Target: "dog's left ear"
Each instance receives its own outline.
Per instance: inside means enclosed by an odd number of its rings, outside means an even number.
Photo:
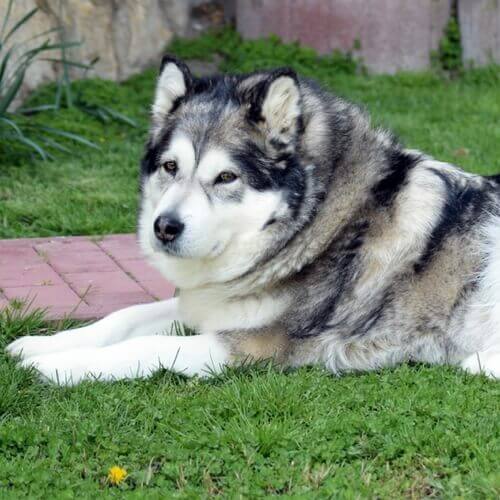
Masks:
[[[265,135],[266,145],[278,153],[284,153],[293,151],[297,134],[300,128],[301,114],[301,97],[299,83],[296,73],[292,69],[285,68],[273,71],[269,73],[253,75],[244,80],[239,84],[243,101],[248,104],[248,119],[259,127]]]
[[[169,55],[165,55],[162,60],[152,110],[152,118],[154,127],[160,127],[168,114],[173,111],[174,107],[188,94],[192,87],[193,83],[193,77],[189,69],[185,63],[174,57]]]

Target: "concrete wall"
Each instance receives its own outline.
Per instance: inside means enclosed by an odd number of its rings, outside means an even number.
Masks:
[[[493,62],[500,63],[500,0],[460,0],[458,4],[458,12],[462,37],[463,57],[465,65],[469,66],[473,65],[478,66],[492,63]]]
[[[421,70],[430,67],[430,52],[437,49],[451,12],[452,0],[234,0],[236,4],[236,21],[238,30],[246,38],[258,38],[274,33],[286,41],[298,41],[323,53],[328,53],[335,49],[350,51],[355,55],[361,57],[366,67],[372,72],[393,73],[399,70]],[[463,40],[464,63],[479,65],[495,62],[500,63],[500,0],[458,0],[458,11]],[[361,48],[353,50],[358,40]]]
[[[328,53],[335,49],[350,51],[362,58],[365,65],[370,71],[393,73],[399,70],[415,70],[427,68],[430,63],[430,52],[437,48],[445,26],[450,14],[450,0],[420,0],[416,1],[400,0],[296,0],[289,1],[270,0],[237,0],[237,27],[245,38],[257,38],[274,33],[287,41],[299,40],[303,44],[313,47],[321,53]],[[357,45],[356,41],[360,41],[360,50],[352,50]]]

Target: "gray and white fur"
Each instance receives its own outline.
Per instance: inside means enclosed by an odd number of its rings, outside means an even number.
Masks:
[[[365,112],[285,68],[246,75],[195,78],[184,63],[166,55],[163,61],[152,110],[152,126],[141,169],[141,201],[138,236],[144,253],[166,278],[177,286],[178,298],[118,311],[92,325],[47,337],[22,337],[8,346],[9,353],[20,356],[23,366],[35,366],[46,380],[70,385],[89,378],[114,379],[146,377],[163,367],[188,375],[207,375],[250,359],[272,359],[286,366],[321,365],[337,374],[392,366],[409,361],[457,365],[471,372],[500,378],[500,178],[472,175],[413,150],[407,150],[387,131],[373,128]],[[194,337],[169,335],[173,321],[181,321],[198,332]]]

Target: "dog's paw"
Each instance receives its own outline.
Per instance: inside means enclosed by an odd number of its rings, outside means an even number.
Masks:
[[[500,351],[494,349],[475,353],[462,361],[461,365],[463,369],[472,374],[483,374],[489,377],[500,379]]]
[[[9,355],[25,359],[53,352],[56,347],[57,349],[57,341],[54,341],[54,336],[25,336],[20,338],[19,338],[11,343],[6,347],[6,351]]]
[[[96,334],[92,335],[95,330],[88,326],[71,330],[62,331],[52,335],[30,336],[24,336],[14,341],[5,348],[9,355],[19,357],[22,359],[26,359],[53,353],[71,350],[78,348],[94,347]]]
[[[92,369],[88,360],[91,359],[91,353],[83,352],[80,358],[65,352],[59,352],[23,359],[19,364],[25,368],[34,368],[38,373],[43,381],[52,383],[63,386],[70,386],[75,385],[86,379],[95,379],[99,377],[99,373]]]

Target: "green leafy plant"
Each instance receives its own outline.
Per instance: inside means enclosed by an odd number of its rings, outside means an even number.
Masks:
[[[61,49],[62,56],[60,61],[63,69],[61,77],[59,79],[55,98],[54,109],[58,110],[63,107],[70,108],[75,108],[105,123],[109,122],[113,120],[127,124],[134,127],[137,126],[134,120],[109,107],[91,103],[85,99],[81,91],[74,93],[69,72],[69,66],[75,66],[84,70],[84,78],[90,69],[98,62],[99,58],[96,58],[87,65],[70,60],[67,57],[66,48],[70,45],[64,44]]]
[[[61,28],[55,28],[39,33],[20,43],[13,43],[8,46],[8,42],[32,19],[39,9],[33,8],[7,30],[14,0],[9,0],[0,30],[0,144],[17,145],[31,150],[44,160],[52,158],[51,151],[71,152],[67,145],[68,140],[95,149],[100,149],[94,143],[79,135],[57,128],[46,126],[29,119],[30,115],[44,111],[56,111],[64,107],[74,107],[105,122],[116,120],[135,126],[135,122],[124,115],[110,108],[89,103],[79,93],[73,94],[69,72],[69,68],[73,66],[88,71],[96,61],[88,65],[68,59],[66,55],[69,48],[80,45],[80,42],[68,41],[52,43],[48,37],[57,32],[61,33]],[[52,104],[43,104],[29,108],[21,108],[14,112],[10,109],[20,90],[28,69],[35,61],[47,61],[61,65],[62,71],[57,85],[55,99]],[[31,41],[45,39],[30,49],[26,45]],[[60,53],[62,57],[51,57],[53,52]]]
[[[451,74],[452,76],[462,72],[463,68],[461,37],[460,28],[456,14],[456,5],[453,11],[444,30],[443,36],[440,41],[438,50],[433,52],[430,56],[435,67]]]
[[[225,28],[205,35],[197,39],[191,40],[175,39],[168,49],[180,57],[187,59],[193,59],[212,60],[216,54],[221,59],[220,70],[230,72],[246,72],[278,66],[290,66],[303,75],[317,78],[331,73],[351,75],[365,72],[361,62],[350,53],[343,53],[337,49],[330,54],[319,55],[311,48],[303,46],[296,42],[290,43],[283,43],[278,36],[272,35],[265,39],[251,40],[243,40],[239,34],[232,28]]]
[[[19,20],[8,31],[7,28],[14,0],[9,0],[0,32],[0,142],[15,143],[28,148],[35,152],[43,159],[51,158],[48,148],[67,151],[69,150],[55,138],[60,137],[84,144],[90,147],[97,148],[93,143],[78,135],[55,128],[34,123],[23,118],[21,113],[8,112],[18,94],[28,69],[37,60],[44,60],[43,56],[77,45],[76,42],[51,43],[48,38],[31,48],[26,48],[27,43],[50,35],[58,31],[57,27],[38,34],[20,43],[14,43],[7,49],[7,43],[24,25],[28,23],[37,12],[37,8],[32,9]],[[44,106],[32,112],[55,108],[53,106]],[[58,59],[50,58],[49,60],[58,61]]]

